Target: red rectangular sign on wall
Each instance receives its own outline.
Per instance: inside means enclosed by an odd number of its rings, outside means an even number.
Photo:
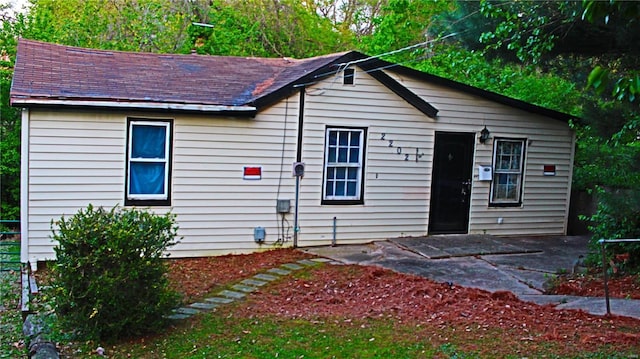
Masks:
[[[261,178],[262,172],[262,168],[259,166],[245,166],[243,170],[243,179],[248,180],[260,180]]]
[[[543,174],[546,176],[555,176],[556,174],[556,166],[554,165],[544,165]]]

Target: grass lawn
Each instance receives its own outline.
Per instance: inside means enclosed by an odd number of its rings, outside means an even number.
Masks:
[[[0,271],[0,358],[19,358],[26,354],[22,340],[22,321],[20,303],[20,271]]]
[[[512,334],[499,330],[483,328],[464,328],[450,327],[444,328],[422,327],[407,323],[398,323],[391,319],[366,319],[326,318],[322,320],[310,320],[272,317],[248,317],[243,314],[236,316],[237,312],[242,312],[244,304],[238,303],[210,314],[204,314],[174,326],[162,334],[105,345],[101,344],[110,358],[422,358],[635,358],[634,351],[617,351],[612,347],[603,347],[596,351],[572,351],[567,354],[567,346],[554,341],[533,342],[523,338],[522,343],[516,346],[505,346],[501,338]],[[93,357],[97,343],[86,343],[66,349],[70,357]]]

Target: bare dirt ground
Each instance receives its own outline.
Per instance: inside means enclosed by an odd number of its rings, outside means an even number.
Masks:
[[[601,317],[574,310],[556,310],[551,305],[542,306],[522,301],[510,292],[492,293],[476,289],[452,286],[416,276],[396,273],[382,268],[358,266],[324,265],[299,278],[291,275],[261,291],[255,300],[250,295],[244,310],[246,316],[272,315],[297,319],[320,320],[337,318],[341,320],[387,318],[440,334],[458,330],[456,335],[470,335],[469,344],[498,329],[502,336],[501,345],[506,351],[524,342],[543,345],[545,341],[560,342],[570,355],[575,348],[594,350],[605,345],[612,345],[621,350],[640,344],[640,320],[622,317]],[[198,299],[215,287],[233,283],[273,267],[312,256],[290,249],[283,249],[247,255],[172,260],[170,264],[170,280],[185,296],[186,301]],[[595,296],[603,285],[595,280],[581,282],[578,277],[558,283],[558,291],[562,293]],[[613,279],[610,285],[612,297],[639,298],[638,277]],[[491,348],[494,354],[499,348]]]

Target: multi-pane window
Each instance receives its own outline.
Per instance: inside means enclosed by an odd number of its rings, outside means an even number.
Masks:
[[[323,200],[328,201],[362,201],[362,180],[365,133],[365,129],[337,128],[327,128],[325,142],[325,175],[323,196]]]
[[[141,202],[150,202],[147,204],[169,205],[169,201],[171,134],[171,121],[165,121],[137,120],[130,120],[128,129],[127,182],[125,204],[137,204]]]
[[[519,205],[521,202],[521,196],[523,172],[523,165],[525,145],[525,140],[521,139],[496,139],[494,150],[494,176],[491,189],[491,203],[497,205],[504,204]]]

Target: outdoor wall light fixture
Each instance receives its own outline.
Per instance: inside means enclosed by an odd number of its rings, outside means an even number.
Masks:
[[[480,133],[479,142],[483,144],[489,139],[490,132],[485,126],[481,131]]]

